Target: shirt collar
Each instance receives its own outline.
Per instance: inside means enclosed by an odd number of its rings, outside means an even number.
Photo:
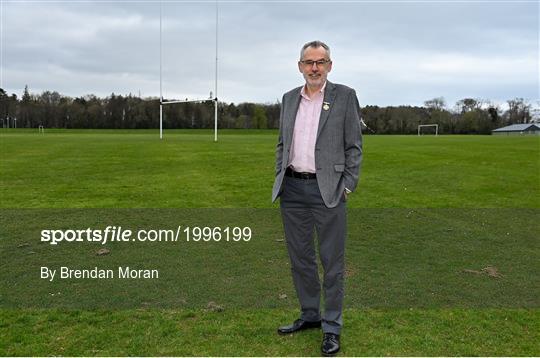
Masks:
[[[307,99],[311,100],[307,94],[306,93],[306,86],[308,85],[304,85],[301,90],[301,96]],[[325,81],[323,85],[319,91],[319,93],[323,93],[324,95],[325,86],[326,88],[327,81]]]

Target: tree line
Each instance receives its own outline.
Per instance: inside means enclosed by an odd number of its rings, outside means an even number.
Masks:
[[[41,126],[48,128],[136,129],[157,128],[159,121],[159,98],[141,98],[130,94],[126,96],[112,94],[105,98],[88,95],[74,98],[62,95],[55,91],[45,91],[40,94],[31,94],[26,86],[21,98],[0,88],[0,118],[3,127],[34,128]],[[521,98],[507,100],[508,108],[504,110],[489,101],[471,98],[466,98],[457,102],[453,108],[449,108],[441,96],[424,102],[424,106],[391,106],[383,107],[368,105],[359,109],[367,133],[386,134],[416,134],[418,125],[437,123],[441,134],[489,134],[492,129],[511,124],[530,122],[533,116],[532,106]],[[265,104],[247,103],[238,104],[219,102],[218,107],[219,128],[232,129],[274,129],[279,127],[280,103]],[[214,103],[209,101],[198,103],[186,103],[163,106],[164,128],[214,128]]]

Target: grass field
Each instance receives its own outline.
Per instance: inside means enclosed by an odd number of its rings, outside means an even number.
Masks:
[[[157,131],[49,131],[43,136],[33,130],[2,134],[2,207],[19,208],[77,208],[96,207],[105,208],[244,207],[265,208],[272,207],[270,200],[274,171],[274,151],[277,133],[273,131],[222,131],[219,142],[214,143],[212,131],[165,131],[165,140],[159,141]],[[457,207],[480,208],[540,207],[539,167],[540,138],[534,137],[523,138],[482,136],[365,136],[363,168],[358,192],[351,199],[349,207]]]
[[[319,355],[320,331],[281,337],[274,333],[277,326],[297,318],[297,307],[289,272],[277,205],[270,202],[277,131],[222,131],[216,144],[210,131],[166,131],[162,142],[155,131],[48,131],[43,135],[29,129],[0,133],[1,158],[0,303],[0,355]],[[540,252],[540,138],[475,136],[364,136],[364,167],[359,188],[349,201],[345,324],[342,355],[518,355],[535,356],[540,354],[539,266]],[[234,245],[222,242],[176,245],[107,245],[112,254],[97,258],[95,244],[50,246],[39,242],[39,230],[48,225],[63,228],[120,223],[128,227],[147,226],[168,227],[176,224],[251,225],[256,235],[249,243]],[[165,274],[159,280],[127,282],[107,281],[97,283],[65,280],[49,283],[38,278],[39,265],[78,265],[90,267],[96,264],[110,266],[153,263]],[[492,278],[480,269],[495,266],[501,276]],[[206,308],[209,301],[217,302],[221,309]]]

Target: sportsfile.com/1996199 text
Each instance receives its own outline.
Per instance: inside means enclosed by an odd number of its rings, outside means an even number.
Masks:
[[[129,229],[125,229],[120,226],[108,226],[103,229],[94,229],[90,228],[82,229],[47,229],[41,230],[41,242],[47,242],[53,245],[57,245],[61,242],[94,242],[104,244],[111,242],[176,242],[182,240],[189,242],[247,242],[251,240],[252,236],[252,230],[249,226],[243,227],[220,227],[178,226],[175,230],[169,229],[139,229],[135,231]]]

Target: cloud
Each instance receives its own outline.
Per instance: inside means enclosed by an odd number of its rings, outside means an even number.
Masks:
[[[538,3],[392,2],[309,2],[226,2],[219,5],[219,97],[226,101],[274,102],[285,91],[302,83],[302,78],[296,67],[301,44],[314,39],[322,39],[331,45],[334,67],[329,79],[355,87],[363,104],[420,104],[427,99],[443,95],[450,102],[469,96],[504,100],[515,97],[538,98]],[[3,86],[10,92],[21,93],[26,83],[32,91],[54,90],[74,96],[90,93],[105,96],[111,93],[139,93],[149,96],[159,96],[159,7],[157,2],[24,3],[6,2],[3,6]],[[206,98],[214,86],[215,46],[215,3],[165,2],[163,6],[163,94],[169,98]]]

